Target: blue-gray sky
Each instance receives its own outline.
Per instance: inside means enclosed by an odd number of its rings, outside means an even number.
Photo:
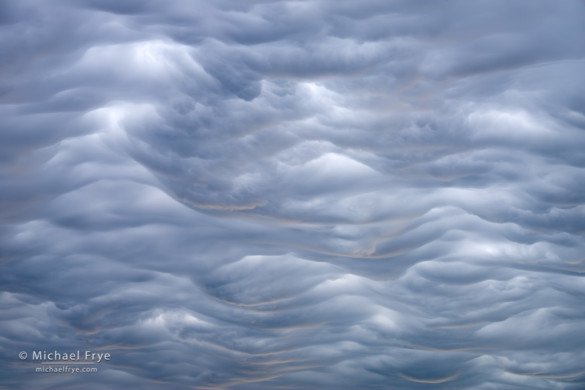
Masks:
[[[581,1],[500,0],[408,1],[403,0],[219,1],[11,0],[0,2],[0,314],[0,389],[438,389],[582,389],[585,385],[585,3]],[[31,362],[18,359],[19,351],[80,349],[110,352],[113,358],[92,375],[35,374]]]

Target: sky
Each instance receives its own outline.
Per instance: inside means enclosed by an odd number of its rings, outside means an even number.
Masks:
[[[582,389],[585,385],[585,93],[585,2],[578,0],[450,0],[428,1],[384,0],[244,0],[6,0],[0,8],[0,389],[145,389],[477,389]],[[36,373],[33,351],[72,352],[79,350],[111,354],[111,360],[97,364],[98,373]]]

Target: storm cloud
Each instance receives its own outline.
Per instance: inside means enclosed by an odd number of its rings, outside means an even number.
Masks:
[[[585,2],[576,0],[336,1],[214,1],[10,0],[0,3],[0,286],[0,388],[5,389],[404,389],[581,389],[585,384],[585,240],[585,38]],[[113,359],[99,364],[99,373],[69,375],[35,373],[33,361],[19,359],[19,351],[108,351]]]

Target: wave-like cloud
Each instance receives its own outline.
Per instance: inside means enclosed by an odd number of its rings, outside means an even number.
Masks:
[[[582,188],[585,181],[585,101],[583,97],[585,54],[585,9],[582,1],[462,1],[417,3],[402,1],[124,1],[39,1],[4,1],[0,6],[1,223],[2,273],[0,335],[0,387],[9,389],[196,388],[268,389],[295,388],[581,389],[585,348],[583,298],[585,199]],[[88,349],[112,353],[112,359],[91,375],[32,375],[30,362],[19,362],[18,351]]]

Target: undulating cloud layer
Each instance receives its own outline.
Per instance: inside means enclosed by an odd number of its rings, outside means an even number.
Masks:
[[[498,0],[414,1],[107,0],[63,1],[8,0],[0,2],[0,198],[1,244],[0,388],[5,389],[471,389],[582,389],[585,384],[585,38],[585,4],[581,1]],[[18,360],[18,351],[55,350],[109,351],[113,360],[100,366],[100,373],[77,375],[35,374],[29,361]]]

